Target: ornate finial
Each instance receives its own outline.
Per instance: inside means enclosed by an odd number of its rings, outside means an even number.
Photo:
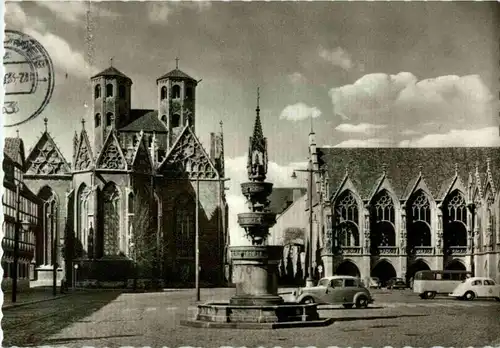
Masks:
[[[223,122],[222,120],[219,122],[220,128],[221,135],[223,132]]]
[[[82,130],[86,129],[85,128],[85,122],[86,122],[84,118],[83,117],[81,121],[82,125]]]
[[[264,138],[262,128],[259,111],[260,111],[259,102],[260,97],[259,88],[257,91],[257,110],[252,138],[251,136],[250,139],[248,158],[248,162],[247,166],[249,179],[253,181],[264,181],[266,177],[268,160],[267,153],[267,140]]]
[[[113,59],[115,58],[111,57],[110,58],[110,66],[113,67]]]
[[[45,132],[47,132],[48,126],[47,128],[48,119],[46,116],[44,119]]]
[[[419,172],[419,176],[422,176],[422,173],[423,165],[421,164],[418,165]]]
[[[491,158],[488,156],[486,160],[487,162],[487,172],[489,173],[491,172],[491,168],[490,166],[491,162]]]
[[[178,57],[175,58],[176,64],[176,69],[178,69],[178,65],[179,59]]]
[[[477,176],[479,173],[479,161],[476,161],[475,166],[475,172]]]
[[[387,163],[383,163],[382,166],[382,170],[384,175],[386,175],[387,171]]]
[[[257,105],[256,112],[257,110],[257,115],[259,115],[260,109],[260,89],[261,88],[257,87]]]
[[[458,171],[459,173],[458,166],[458,162],[455,162],[455,175],[458,176]]]
[[[345,176],[348,176],[349,174],[349,167],[347,164],[345,167]]]
[[[19,129],[16,130],[17,138],[21,137],[19,135]]]

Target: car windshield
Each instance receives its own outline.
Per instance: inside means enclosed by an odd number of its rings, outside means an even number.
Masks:
[[[317,286],[327,286],[328,284],[328,279],[324,278],[325,279],[322,279],[319,281]]]

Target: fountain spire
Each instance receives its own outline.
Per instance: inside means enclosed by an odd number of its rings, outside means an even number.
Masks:
[[[249,140],[248,164],[247,167],[249,180],[263,182],[266,178],[268,162],[267,145],[267,139],[264,137],[260,117],[260,93],[258,87],[257,92],[257,101],[256,116],[254,125],[253,134]]]

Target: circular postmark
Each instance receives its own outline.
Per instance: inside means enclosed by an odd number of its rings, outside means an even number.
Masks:
[[[48,53],[42,45],[35,39],[21,32],[12,30],[5,30],[4,46],[5,50],[4,57],[4,85],[5,95],[2,111],[4,127],[10,127],[19,125],[37,117],[44,109],[48,103],[53,93],[55,79],[53,65]]]

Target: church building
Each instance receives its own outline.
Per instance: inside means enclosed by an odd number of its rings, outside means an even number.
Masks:
[[[227,206],[224,190],[224,159],[222,125],[220,132],[211,133],[210,149],[204,149],[195,133],[197,81],[177,68],[157,79],[156,110],[132,109],[132,80],[112,65],[91,78],[92,94],[92,123],[87,125],[83,120],[79,130],[75,132],[72,148],[72,158],[65,158],[57,145],[49,131],[48,117],[45,121],[45,130],[27,156],[24,182],[41,200],[40,222],[36,231],[36,282],[52,284],[52,253],[56,253],[57,265],[68,281],[73,280],[99,286],[121,286],[135,277],[161,279],[166,284],[192,284],[195,280],[195,232],[199,225],[200,282],[218,284],[222,282],[227,244]],[[140,276],[133,272],[142,268]]]

